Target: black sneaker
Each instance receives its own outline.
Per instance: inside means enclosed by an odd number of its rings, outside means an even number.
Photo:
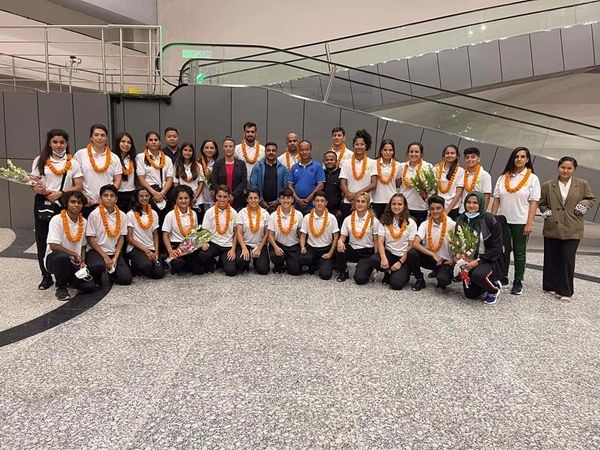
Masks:
[[[412,285],[411,290],[414,291],[419,291],[426,287],[426,284],[423,278],[419,279],[417,279],[417,281]]]
[[[391,284],[390,283],[390,279],[391,275],[390,272],[388,272],[386,271],[382,280],[382,284],[387,285]]]
[[[509,284],[509,282],[508,278],[502,278],[500,281],[502,288],[508,288]]]
[[[513,283],[513,286],[511,290],[511,294],[516,295],[521,295],[523,291],[523,286],[521,281],[516,281],[516,279]]]
[[[336,279],[338,282],[342,282],[346,281],[349,277],[349,273],[347,269],[346,271],[340,272],[339,271],[338,275]]]
[[[460,275],[455,275],[457,276],[453,277],[452,281],[458,283],[462,282],[462,277],[461,279]]]
[[[43,276],[42,280],[38,286],[39,291],[40,290],[46,290],[53,286],[54,282],[53,281],[52,276],[48,275],[45,276]]]
[[[436,278],[437,276],[437,270],[436,269],[432,270],[428,275],[428,278]]]
[[[57,288],[55,296],[60,301],[67,301],[71,299],[70,295],[66,287],[61,287]]]

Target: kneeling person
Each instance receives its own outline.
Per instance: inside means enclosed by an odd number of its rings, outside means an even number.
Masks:
[[[260,274],[267,275],[270,269],[270,265],[267,246],[269,213],[264,209],[259,206],[260,198],[260,191],[256,188],[249,188],[247,192],[247,206],[240,210],[235,221],[237,241],[237,245],[236,264],[239,270],[249,270],[250,262],[252,259],[255,270]]]
[[[302,213],[297,210],[292,206],[293,198],[293,191],[289,188],[283,188],[279,196],[280,202],[280,206],[270,216],[268,225],[270,246],[269,250],[270,258],[274,265],[273,273],[282,273],[284,270],[284,263],[286,271],[291,275],[300,275],[302,270],[300,258],[299,236],[298,233],[303,217]]]

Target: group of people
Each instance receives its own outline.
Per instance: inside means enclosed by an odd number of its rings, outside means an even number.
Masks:
[[[511,294],[522,294],[527,242],[538,207],[544,218],[544,290],[569,302],[572,295],[575,253],[583,232],[583,216],[596,201],[586,181],[573,177],[578,162],[572,157],[561,158],[557,177],[540,186],[527,147],[515,148],[493,189],[491,175],[481,166],[479,149],[472,147],[463,150],[464,167],[460,167],[458,147],[446,145],[437,164],[426,163],[422,143],[409,143],[405,162],[398,162],[394,140],[382,139],[376,159],[367,157],[373,142],[367,130],[357,130],[348,149],[343,127],[333,128],[331,146],[319,161],[313,159],[311,142],[290,131],[286,137],[286,148],[279,156],[276,142],[259,143],[256,124],[248,122],[243,125],[243,140],[238,144],[228,136],[220,144],[208,138],[197,152],[193,143],[179,141],[179,132],[171,126],[164,131],[164,148],[159,133],[151,131],[145,134],[145,148],[138,154],[131,133],[121,132],[109,149],[107,128],[99,123],[91,126],[89,144],[71,156],[68,135],[63,129],[50,130],[40,156],[34,159],[32,173],[43,181],[35,187],[35,233],[42,280],[38,289],[49,289],[56,279],[56,298],[69,300],[69,283],[86,292],[101,284],[105,271],[116,283],[130,285],[133,275],[162,279],[166,271],[165,257],[174,276],[186,271],[200,275],[221,268],[228,277],[253,268],[258,273],[318,274],[322,279],[348,280],[348,262],[356,263],[353,279],[358,284],[368,284],[376,270],[384,272],[383,283],[400,290],[414,277],[411,290],[419,291],[426,286],[422,268],[428,269],[441,290],[453,282],[456,261],[469,276],[461,278],[466,296],[494,303],[508,282],[509,254],[513,254],[515,268]],[[473,231],[479,238],[473,254],[451,254],[448,235],[458,224]],[[178,257],[176,250],[182,241],[200,226],[211,233],[211,241],[194,252]],[[436,175],[437,195],[417,190],[412,181],[427,167]]]

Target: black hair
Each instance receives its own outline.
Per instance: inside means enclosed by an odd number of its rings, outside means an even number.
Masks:
[[[145,142],[147,142],[150,136],[155,135],[159,140],[160,143],[160,135],[155,131],[148,131],[147,133],[146,131],[144,138]],[[144,158],[144,163],[146,166],[150,166],[150,164],[147,158]]]
[[[94,130],[99,129],[103,130],[108,136],[108,130],[106,126],[102,124],[98,123],[96,123],[92,125],[91,124],[89,136],[91,138],[93,134]]]
[[[256,123],[249,121],[245,123],[244,122],[243,129],[244,130],[251,127],[257,128],[257,127]]]
[[[451,144],[446,146],[443,150],[442,154],[442,158],[445,158],[445,154],[447,149],[450,148],[454,148],[456,153],[457,158],[452,162],[446,175],[446,179],[449,180],[451,179],[453,174],[455,170],[458,165],[458,159],[459,151],[458,149],[455,145]]]
[[[531,172],[534,173],[533,165],[531,159],[531,155],[529,149],[525,147],[517,147],[512,151],[510,156],[504,169],[503,174],[509,173],[509,174],[514,172],[514,160],[516,156],[519,151],[525,151],[527,156],[528,160],[525,167],[531,169]]]
[[[179,185],[174,189],[173,194],[173,198],[176,200],[179,194],[183,192],[184,192],[188,195],[190,200],[192,200],[194,195],[194,193],[190,186],[184,185]]]
[[[312,151],[312,144],[309,140],[305,139],[303,139],[298,143],[298,147],[300,147],[300,145],[304,143],[308,143]]]
[[[136,188],[132,197],[131,204],[131,208],[135,211],[136,211],[140,214],[144,211],[140,202],[139,201],[139,196],[140,192],[144,191],[148,192],[149,195],[150,193],[146,187],[141,186],[137,188]]]
[[[174,166],[175,177],[181,179],[185,179],[187,175],[185,169],[185,160],[183,154],[183,149],[187,147],[191,148],[192,152],[191,163],[191,172],[192,180],[196,180],[199,175],[199,169],[198,165],[196,161],[196,154],[194,146],[191,142],[184,142],[180,147],[180,149],[177,153]]]
[[[404,195],[400,193],[397,193],[392,195],[384,211],[379,220],[384,225],[389,225],[393,224],[394,214],[391,210],[392,201],[396,198],[402,198],[404,207],[402,212],[400,213],[399,222],[401,224],[410,217],[410,212],[408,206],[407,201]]]
[[[337,132],[341,132],[345,137],[346,132],[344,128],[340,126],[336,126],[338,127],[334,127],[331,132],[332,135]]]
[[[355,135],[353,139],[353,145],[357,140],[358,139],[363,139],[366,145],[366,151],[367,153],[370,149],[372,144],[372,138],[370,134],[364,129],[360,129],[362,130],[357,130]]]
[[[276,143],[272,141],[269,141],[264,144],[264,146],[265,148],[269,146],[274,146],[277,150],[278,146],[277,143]]]
[[[468,147],[463,151],[463,155],[465,156],[470,154],[474,154],[480,157],[480,151],[478,148],[472,147]]]
[[[431,195],[427,201],[428,206],[430,206],[435,203],[436,204],[440,204],[443,206],[445,206],[445,199],[438,195]]]
[[[407,149],[407,155],[410,148],[411,146],[415,145],[419,148],[421,156],[424,154],[424,148],[421,142],[412,142],[408,144]]]
[[[323,153],[323,160],[327,154],[332,154],[337,160],[337,154],[332,150],[327,150],[327,151]]]
[[[123,137],[128,137],[131,142],[131,146],[129,150],[126,155],[130,160],[131,162],[135,162],[135,158],[137,153],[135,145],[133,138],[131,134],[127,132],[120,132],[116,137],[114,141],[114,145],[113,147],[114,151],[118,156],[120,160],[122,167],[125,167],[124,160],[125,156],[123,156],[120,147],[120,142]],[[128,176],[123,172],[122,177],[123,181],[128,181]]]
[[[37,169],[41,176],[44,176],[46,163],[50,157],[52,153],[50,142],[53,137],[58,136],[63,138],[67,141],[66,153],[70,154],[69,146],[68,144],[69,138],[69,134],[65,130],[61,129],[52,129],[46,133],[46,142],[44,146],[41,151],[40,156],[37,163]]]
[[[279,196],[282,197],[293,197],[293,192],[290,187],[285,187],[280,191]]]
[[[248,188],[247,187],[246,193],[246,197],[250,196],[249,195],[249,194],[254,193],[258,195],[260,198],[260,192],[258,188],[253,186],[252,186]]]
[[[205,139],[202,143],[200,149],[201,155],[205,162],[207,162],[207,157],[204,152],[204,147],[208,142],[212,142],[215,148],[215,153],[212,159],[216,161],[218,159],[219,153],[218,145],[216,141],[212,139]]]
[[[108,184],[101,187],[99,192],[100,196],[102,196],[104,192],[109,191],[113,192],[116,195],[114,196],[118,196],[118,189],[112,184]]]
[[[218,184],[216,191],[215,189],[215,193],[217,193],[220,191],[222,191],[227,193],[230,195],[232,195],[232,190],[229,186],[224,184],[220,184],[219,186]]]
[[[76,197],[83,205],[87,204],[87,201],[85,195],[80,191],[65,191],[62,195],[60,201],[60,202],[65,210],[71,197]]]
[[[179,136],[179,133],[177,129],[173,127],[166,127],[164,131],[164,135],[166,136],[167,132],[171,131],[175,131]]]
[[[377,157],[381,158],[382,156],[381,154],[382,150],[385,146],[386,145],[391,145],[392,147],[393,153],[392,160],[395,156],[395,144],[393,140],[388,138],[382,140],[380,145],[379,148],[379,156]]]
[[[558,162],[558,167],[564,163],[565,162],[572,162],[573,165],[575,169],[578,167],[578,163],[576,159],[573,157],[567,156],[563,156]]]
[[[321,197],[326,199],[327,201],[327,197],[324,191],[322,190],[318,191],[313,195],[313,202],[316,197]]]

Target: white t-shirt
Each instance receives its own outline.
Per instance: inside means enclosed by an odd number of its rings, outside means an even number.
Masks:
[[[500,199],[500,203],[498,215],[504,215],[509,224],[526,224],[527,222],[530,201],[539,201],[541,196],[541,189],[538,177],[535,174],[531,173],[525,185],[519,191],[512,193],[506,191],[505,184],[505,174],[501,175],[496,183],[493,196]],[[526,173],[527,169],[523,169],[519,174],[510,174],[510,187],[514,189],[522,180]]]
[[[289,165],[287,159],[287,155],[285,152],[277,158],[279,162],[283,165],[290,171],[293,165],[300,162],[300,157],[298,152],[295,156],[295,157],[290,155],[289,158]]]
[[[47,189],[54,191],[60,190],[63,175],[55,175],[48,166],[44,167],[44,175],[41,176],[37,167],[38,162],[40,157],[38,156],[33,160],[31,174],[40,177]],[[75,159],[71,159],[71,168],[66,173],[65,181],[63,187],[63,191],[73,186],[73,180],[83,176],[80,164]],[[51,156],[50,161],[58,171],[62,170],[67,162],[67,155],[59,160]]]
[[[492,180],[490,174],[482,168],[481,168],[479,172],[478,177],[475,183],[473,190],[480,192],[484,194],[492,194]],[[472,191],[467,191],[467,187],[470,187],[473,181],[474,172],[467,172],[465,169],[465,173],[463,176],[463,184],[464,189],[460,203],[460,213],[464,212],[464,202],[467,196]],[[466,180],[464,180],[464,175],[466,175]]]
[[[343,155],[342,160],[338,165],[341,167],[342,163],[350,159],[354,153],[353,151],[346,147]],[[335,152],[336,154],[337,159],[339,160],[340,155],[341,151],[337,150],[333,147],[331,147],[330,150]]]
[[[444,167],[442,171],[441,178],[440,180],[444,188],[449,188],[448,192],[444,193],[440,190],[438,185],[438,192],[441,197],[445,199],[445,207],[448,207],[451,202],[452,202],[456,195],[457,188],[464,186],[464,169],[458,165],[457,168],[456,175],[451,185],[447,177],[449,167]],[[439,163],[435,168],[436,177],[440,167]],[[458,203],[455,207],[459,207]]]
[[[234,151],[234,157],[242,161],[246,164],[248,181],[249,181],[252,169],[257,162],[264,158],[265,154],[265,147],[261,144],[259,144],[258,152],[258,156],[254,163],[250,163],[245,159],[242,148],[242,143],[236,145]],[[246,144],[246,151],[249,159],[254,160],[256,153],[256,145],[259,141],[255,141],[254,147],[248,147]]]
[[[181,185],[185,185],[190,187],[195,194],[196,191],[200,182],[204,183],[203,192],[210,189],[206,185],[206,180],[203,173],[202,167],[203,166],[199,165],[199,172],[197,178],[189,182],[185,179],[176,177],[175,172],[173,181]],[[191,168],[191,164],[184,165],[185,172],[186,174],[186,178],[190,179],[192,175]],[[202,193],[196,201],[196,205],[202,204]]]
[[[99,192],[101,187],[108,184],[112,184],[114,176],[122,174],[122,169],[120,161],[117,155],[107,150],[99,156],[92,148],[92,156],[98,168],[103,168],[106,162],[106,159],[109,154],[111,159],[110,165],[106,171],[100,173],[96,172],[92,166],[88,154],[86,147],[77,151],[73,157],[80,165],[83,176],[84,194],[96,203],[99,203],[100,196]]]
[[[117,219],[117,213],[120,217],[120,224],[119,233],[114,237],[109,237],[104,227],[100,213],[100,209],[99,207],[93,210],[89,215],[86,230],[86,237],[95,237],[96,240],[101,249],[108,255],[114,255],[117,242],[120,236],[127,236],[127,230],[128,220],[125,213],[121,211],[115,206],[115,210],[111,213],[106,211],[110,231],[115,230]]]
[[[348,237],[348,241],[354,249],[367,248],[374,248],[374,237],[379,229],[380,223],[377,218],[373,216],[368,228],[364,236],[360,238],[356,238],[352,232],[352,217],[356,214],[353,212],[352,214],[344,219],[341,229],[341,235]],[[361,233],[369,216],[368,212],[361,218],[356,215],[355,226],[355,231],[359,234]]]
[[[153,210],[151,210],[152,218],[152,224],[149,228],[145,229],[140,226],[135,216],[135,212],[131,210],[127,213],[128,223],[128,227],[132,229],[133,238],[145,247],[153,251],[156,251],[154,244],[153,233],[159,226],[158,214]],[[144,224],[148,224],[148,216],[144,210],[141,215],[140,219]],[[131,252],[135,248],[131,245],[127,245],[127,253]]]
[[[181,232],[177,223],[174,210],[170,210],[166,215],[162,227],[162,232],[169,232],[169,241],[175,243],[180,243],[186,238]],[[180,214],[181,225],[184,230],[188,230],[191,223],[191,218],[193,216],[194,230],[198,228],[198,218],[195,212],[190,208],[188,208],[188,212],[184,214]]]
[[[294,209],[294,225],[288,234],[282,233],[278,225],[278,211],[271,213],[268,224],[268,230],[273,231],[276,242],[286,246],[292,246],[299,243],[299,239],[298,232],[303,219],[302,213]],[[289,228],[291,216],[291,210],[289,214],[281,213],[281,222],[284,229]]]
[[[122,172],[122,179],[121,184],[119,188],[119,192],[130,192],[135,190],[135,181],[136,175],[135,170],[127,176],[127,180],[124,179],[125,176]],[[129,156],[125,156],[123,160],[123,165],[121,166],[129,167],[130,160]]]
[[[49,225],[49,229],[46,242],[47,242],[44,258],[44,266],[46,266],[46,258],[52,251],[49,244],[57,244],[61,245],[67,249],[75,252],[79,255],[81,254],[81,250],[87,243],[85,231],[87,221],[83,218],[83,224],[84,232],[80,241],[73,243],[67,237],[63,227],[62,217],[60,214],[51,218]],[[76,236],[79,230],[79,226],[78,221],[73,222],[67,215],[69,226],[70,234],[73,238]]]
[[[417,175],[417,171],[418,165],[412,168],[408,162],[402,162],[400,169],[400,176],[404,177],[404,169],[408,164],[408,168],[406,171],[406,180],[403,179],[403,181],[399,189],[399,193],[401,193],[406,197],[408,208],[415,211],[426,211],[428,208],[427,202],[423,200],[418,192],[413,187],[407,188],[404,181],[408,182]],[[428,168],[432,169],[433,168],[431,164],[423,160],[421,170]]]
[[[336,218],[333,214],[328,212],[328,222],[326,230],[318,238],[312,235],[309,224],[311,213],[304,216],[302,221],[300,231],[307,235],[307,241],[308,245],[314,248],[322,248],[331,245],[333,238],[333,233],[339,232],[338,222]],[[325,218],[325,214],[319,216],[315,211],[314,215],[313,228],[318,232],[322,229]]]
[[[260,244],[268,229],[269,213],[264,209],[259,207],[259,212],[260,216],[258,220],[259,224],[258,232],[254,233],[250,230],[248,211],[247,206],[238,212],[235,221],[235,226],[242,225],[243,229],[242,230],[245,245],[253,248]],[[256,218],[256,213],[252,215],[254,225]]]
[[[157,185],[162,189],[168,178],[173,176],[173,164],[170,158],[168,157],[161,151],[158,156],[155,157],[150,153],[151,158],[155,164],[160,164],[160,155],[162,154],[166,161],[164,167],[161,169],[156,169],[151,165],[147,165],[145,159],[145,152],[139,153],[136,157],[136,163],[137,175],[144,177],[148,184],[153,185]]]
[[[228,209],[222,210],[215,205],[206,211],[202,224],[202,228],[207,230],[213,234],[211,242],[222,247],[232,247],[235,228],[235,224],[238,214],[230,205]],[[219,220],[221,230],[227,222],[227,215],[229,209],[230,221],[224,234],[217,233],[217,230],[215,216],[217,208],[219,211]]]
[[[384,245],[385,249],[394,255],[401,257],[408,251],[409,244],[415,237],[417,233],[417,226],[415,222],[412,218],[408,218],[408,223],[402,235],[398,238],[394,238],[390,232],[389,227],[380,223],[377,231],[377,235],[384,240]],[[400,231],[401,227],[395,219],[393,225],[394,232],[397,233]]]
[[[434,245],[438,244],[443,225],[442,221],[438,225],[430,218],[419,225],[417,234],[421,239],[421,243],[424,247],[429,249],[428,242],[428,227],[430,220],[432,223],[432,241]],[[455,226],[455,222],[446,215],[447,222],[446,229],[441,248],[435,253],[443,259],[446,260],[450,260],[451,258],[449,250],[449,239],[448,234],[450,230],[454,230]]]
[[[364,157],[367,161],[364,176],[358,180],[354,177],[352,169],[352,159],[350,158],[343,161],[340,172],[339,179],[347,179],[347,185],[350,192],[357,192],[369,185],[371,182],[371,178],[373,175],[377,175],[377,172],[375,160],[369,158],[365,155]],[[361,173],[363,162],[363,160],[355,160],[355,170],[357,174]],[[344,196],[343,203],[351,203]]]
[[[205,186],[199,198],[199,204],[204,204],[206,208],[214,205],[214,201],[210,194],[210,184],[207,180],[202,169],[203,176],[205,180]],[[207,166],[211,175],[215,160],[207,160]],[[203,168],[201,164],[200,167]]]
[[[377,186],[372,195],[372,203],[388,203],[391,197],[398,192],[398,188],[396,186],[396,180],[401,178],[400,165],[397,161],[393,161],[389,164],[381,163],[381,172],[382,178],[386,180],[390,179],[390,181],[385,185],[378,176]],[[375,171],[377,175],[377,161],[376,159]],[[395,162],[394,172],[392,174],[392,166]],[[391,173],[391,179],[389,178]]]

